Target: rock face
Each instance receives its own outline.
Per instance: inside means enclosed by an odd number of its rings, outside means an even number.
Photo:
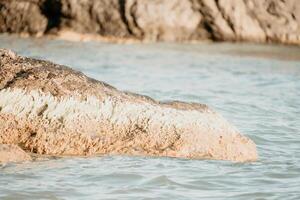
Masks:
[[[220,41],[243,41],[266,42],[276,42],[288,44],[300,44],[300,5],[298,0],[182,0],[100,0],[0,0],[0,32],[17,33],[23,33],[31,35],[41,35],[49,33],[59,33],[65,30],[69,30],[80,33],[87,33],[120,38],[134,38],[149,41],[182,41],[210,39]]]
[[[19,147],[16,145],[0,144],[0,164],[4,163],[13,162],[17,162],[30,161],[31,159],[31,157],[27,154]]]
[[[24,33],[28,34],[41,35],[45,33],[48,23],[48,19],[43,14],[38,4],[34,2],[28,1],[6,1],[0,0],[0,32],[19,33]]]
[[[251,140],[241,134],[223,118],[205,105],[193,103],[175,102],[162,103],[145,96],[122,92],[105,83],[97,81],[67,67],[54,64],[50,62],[21,57],[8,50],[0,50],[0,144],[19,144],[26,151],[42,154],[53,155],[79,155],[112,154],[161,156],[189,158],[205,158],[238,161],[253,161],[257,159],[256,146]]]

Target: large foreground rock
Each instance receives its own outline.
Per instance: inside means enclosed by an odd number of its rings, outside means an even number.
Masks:
[[[30,161],[31,159],[31,157],[19,147],[16,145],[0,144],[0,164],[5,163],[13,162],[17,162]]]
[[[162,103],[141,95],[122,92],[106,84],[87,77],[83,74],[64,66],[54,64],[50,62],[21,57],[10,51],[0,50],[0,143],[9,144],[19,144],[25,150],[39,154],[60,155],[124,154],[135,155],[166,156],[188,158],[203,158],[239,161],[252,161],[257,159],[256,146],[251,140],[241,134],[223,118],[205,105],[193,103],[175,102]]]
[[[61,0],[0,0],[0,32],[17,33],[23,33],[31,35],[41,35],[49,33],[57,33],[62,34],[67,30],[79,33],[90,33],[98,35],[121,38],[133,38],[150,41],[184,41],[209,39],[223,41],[243,41],[266,42],[278,42],[288,44],[300,44],[300,5],[299,0],[179,0]],[[65,38],[70,38],[68,34]]]

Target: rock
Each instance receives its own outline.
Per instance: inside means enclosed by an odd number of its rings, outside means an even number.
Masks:
[[[80,33],[98,33],[105,36],[113,36],[124,37],[129,36],[129,32],[126,25],[123,21],[123,14],[121,13],[122,5],[119,0],[103,0],[99,1],[95,0],[93,1],[79,0],[62,0],[61,3],[61,8],[60,13],[61,15],[59,27],[61,29],[71,29],[76,31]]]
[[[125,11],[128,26],[133,34],[146,40],[155,41],[177,41],[188,40],[194,38],[194,35],[202,18],[200,13],[193,8],[193,3],[189,0],[161,0],[147,1],[128,0],[126,3],[126,13]]]
[[[17,33],[33,35],[41,35],[45,33],[47,26],[47,18],[43,14],[41,10],[36,1],[20,1],[0,0],[0,32]]]
[[[127,0],[24,0],[0,0],[0,32],[17,33],[23,33],[31,35],[41,35],[50,33],[59,35],[66,30],[83,34],[80,40],[87,34],[93,34],[103,36],[136,39],[147,41],[180,41],[203,40],[211,39],[221,41],[241,41],[264,42],[276,42],[288,44],[300,44],[300,7],[297,0],[287,0],[283,1],[271,0],[155,0],[149,1]]]
[[[1,144],[0,145],[0,164],[4,163],[13,162],[19,162],[30,161],[31,159],[31,157],[19,147],[17,145]]]
[[[251,15],[252,14],[254,19],[258,21],[261,28],[265,32],[266,41],[273,42],[279,42],[289,44],[300,44],[300,8],[299,1],[295,0],[275,1],[277,0],[267,0],[263,1],[259,0],[247,0],[245,1],[248,6],[248,9]]]
[[[64,66],[45,61],[22,57],[14,54],[10,51],[0,50],[0,143],[11,144],[21,144],[24,150],[39,154],[56,155],[84,155],[107,154],[155,156],[163,156],[200,159],[204,158],[237,161],[253,161],[257,159],[256,146],[250,139],[242,135],[220,115],[205,105],[195,103],[173,102],[158,102],[148,97],[130,93],[122,92],[107,84],[87,77],[83,74]]]

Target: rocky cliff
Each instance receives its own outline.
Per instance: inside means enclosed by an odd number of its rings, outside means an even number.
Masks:
[[[0,32],[17,33],[40,36],[45,34],[54,33],[60,33],[65,30],[72,31],[79,33],[86,33],[104,36],[120,38],[134,38],[139,40],[152,41],[182,41],[201,40],[230,41],[275,42],[289,44],[300,44],[300,4],[298,0],[0,0]]]
[[[201,159],[205,158],[238,161],[252,161],[257,159],[256,146],[250,139],[242,135],[220,115],[205,105],[196,103],[172,102],[159,102],[145,96],[120,91],[105,83],[87,77],[83,74],[67,67],[44,61],[19,56],[10,51],[0,49],[0,144],[10,144],[19,145],[23,150],[37,154],[56,155],[86,155],[105,154],[163,156]]]

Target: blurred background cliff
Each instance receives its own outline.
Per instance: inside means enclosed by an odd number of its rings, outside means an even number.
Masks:
[[[88,34],[125,39],[133,39],[147,41],[199,41],[203,40],[224,41],[243,41],[292,44],[300,44],[300,5],[299,0],[0,0],[0,32],[5,33],[16,33],[29,36],[58,35],[66,31],[82,34]]]

